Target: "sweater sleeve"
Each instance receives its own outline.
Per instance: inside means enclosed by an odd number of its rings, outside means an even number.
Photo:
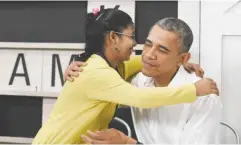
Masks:
[[[189,84],[182,86],[178,88],[160,87],[152,88],[138,88],[134,86],[122,79],[118,73],[114,69],[108,68],[103,68],[101,69],[97,69],[93,70],[85,76],[86,82],[84,86],[86,94],[90,98],[102,101],[106,101],[135,107],[144,108],[150,108],[167,105],[177,104],[182,103],[193,102],[196,98],[196,89],[194,84]],[[79,83],[83,85],[83,82]]]

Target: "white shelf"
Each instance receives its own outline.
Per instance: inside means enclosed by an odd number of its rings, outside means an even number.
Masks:
[[[27,42],[0,42],[0,49],[32,49],[37,50],[35,49],[46,50],[75,50],[79,51],[80,50],[84,50],[85,46],[85,43],[49,43],[43,42],[39,43]],[[142,44],[138,44],[138,45],[134,47],[134,50],[142,50],[143,45]]]
[[[33,138],[19,137],[12,137],[4,136],[0,136],[0,143],[14,143],[27,144],[31,144],[33,140]]]
[[[23,91],[8,91],[0,90],[0,95],[4,95],[15,96],[25,96],[34,97],[49,98],[57,98],[59,94],[60,93],[54,92],[39,92]]]

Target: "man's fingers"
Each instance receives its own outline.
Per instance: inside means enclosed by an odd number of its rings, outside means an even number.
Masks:
[[[203,69],[201,67],[200,69],[201,73],[204,74],[205,73]]]
[[[197,71],[196,70],[195,66],[191,67],[188,68],[193,72]]]
[[[191,74],[192,72],[189,68],[185,68],[184,66],[184,68],[187,72]]]
[[[195,71],[196,76],[202,77],[201,76],[201,72],[199,71]]]
[[[202,78],[203,78],[204,73],[202,69],[201,68],[197,71],[198,75],[196,74],[198,76]]]

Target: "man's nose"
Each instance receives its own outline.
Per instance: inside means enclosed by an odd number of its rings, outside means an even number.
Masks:
[[[149,49],[145,54],[145,56],[149,58],[150,59],[155,59],[156,58],[155,55],[155,48],[153,47]]]

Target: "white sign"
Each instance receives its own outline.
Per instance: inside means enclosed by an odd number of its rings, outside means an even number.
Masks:
[[[1,68],[0,75],[0,94],[15,95],[43,96],[44,97],[45,95],[50,96],[56,97],[56,93],[60,91],[64,82],[63,81],[63,74],[65,69],[66,69],[70,62],[74,60],[74,56],[75,56],[83,52],[79,50],[45,50],[37,49],[39,50],[9,49],[5,49],[1,48],[0,51],[0,64]],[[50,94],[53,93],[53,95]]]

